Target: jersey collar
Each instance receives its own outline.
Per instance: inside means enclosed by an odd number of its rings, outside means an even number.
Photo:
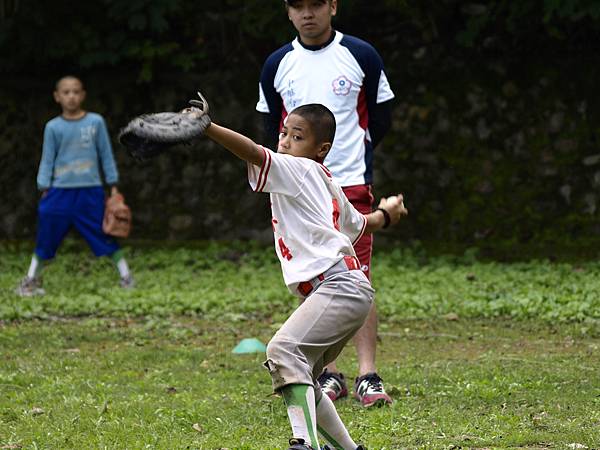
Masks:
[[[322,44],[318,45],[308,45],[302,42],[299,36],[297,37],[297,41],[303,48],[307,50],[314,51],[320,50],[330,45],[334,40],[336,36],[336,31],[334,30],[333,29],[330,37],[327,41]]]

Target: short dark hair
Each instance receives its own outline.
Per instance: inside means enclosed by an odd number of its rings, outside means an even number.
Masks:
[[[331,111],[325,106],[321,104],[311,103],[296,108],[289,114],[295,114],[302,117],[309,122],[316,139],[320,143],[326,142],[333,143],[336,129],[336,122],[335,117]]]
[[[292,6],[296,3],[300,1],[301,0],[285,0],[283,1],[287,4],[286,5]],[[320,0],[324,3],[327,3],[331,1],[332,0]]]
[[[85,89],[84,85],[81,79],[77,76],[69,74],[67,74],[58,79],[55,83],[55,91],[58,91],[59,86],[62,81],[67,80],[74,80],[78,81],[81,85],[83,90],[84,89]]]

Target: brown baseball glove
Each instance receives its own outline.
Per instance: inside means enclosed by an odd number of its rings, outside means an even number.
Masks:
[[[103,221],[103,231],[107,234],[116,237],[125,238],[129,236],[131,229],[132,217],[130,208],[125,204],[123,195],[119,193],[116,193],[107,198],[105,207],[105,211]]]

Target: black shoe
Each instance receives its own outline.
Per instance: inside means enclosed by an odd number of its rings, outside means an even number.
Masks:
[[[348,391],[344,375],[341,373],[328,372],[326,368],[321,374],[318,379],[318,381],[321,386],[322,392],[326,395],[333,401],[337,400],[348,395]]]
[[[364,407],[381,406],[392,403],[392,399],[385,391],[383,384],[383,380],[375,373],[370,373],[355,379],[354,396]]]
[[[327,445],[323,445],[325,446],[321,447],[321,450],[333,450],[332,448]],[[359,445],[356,449],[357,450],[368,450],[363,445]]]
[[[289,441],[290,448],[289,446],[288,450],[314,450],[313,447],[305,443],[304,439],[298,438],[291,438]]]

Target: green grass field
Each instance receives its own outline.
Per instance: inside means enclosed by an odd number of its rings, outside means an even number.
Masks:
[[[296,301],[286,292],[272,249],[253,244],[237,243],[160,249],[148,245],[127,249],[139,288],[128,292],[117,288],[117,276],[108,261],[94,259],[76,242],[68,242],[55,262],[45,272],[46,297],[21,300],[12,291],[28,265],[31,249],[26,245],[0,243],[0,448],[55,449],[282,449],[291,434],[281,399],[270,394],[270,378],[261,364],[264,355],[233,355],[230,350],[244,337],[257,337],[265,343],[294,307]],[[378,366],[395,403],[390,407],[366,411],[350,398],[336,404],[352,435],[371,449],[415,449],[504,448],[550,449],[600,448],[600,265],[595,262],[552,263],[544,260],[506,264],[479,261],[474,254],[433,257],[414,249],[410,251],[378,251],[373,274],[381,320]],[[357,370],[354,349],[348,346],[338,364],[349,377]]]

